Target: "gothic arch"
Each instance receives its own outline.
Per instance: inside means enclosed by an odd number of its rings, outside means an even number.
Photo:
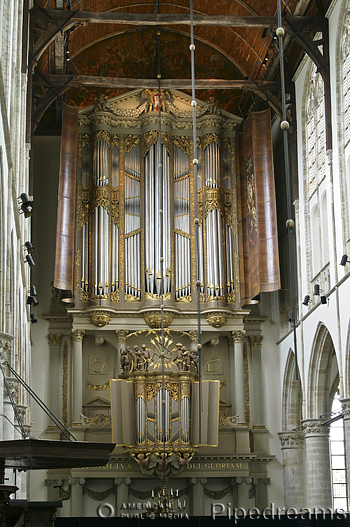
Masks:
[[[298,380],[296,380],[296,370],[295,355],[291,348],[289,351],[285,369],[283,384],[282,401],[282,430],[286,431],[297,428],[301,425],[303,392],[300,378],[299,369],[298,372]]]
[[[339,375],[338,365],[333,342],[330,334],[327,328],[320,322],[315,335],[312,349],[311,358],[309,366],[307,401],[307,418],[316,418],[331,411],[331,405],[335,390],[334,387],[337,383],[336,379]]]

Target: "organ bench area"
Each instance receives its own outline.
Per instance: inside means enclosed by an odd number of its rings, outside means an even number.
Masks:
[[[241,127],[241,119],[218,108],[215,101],[197,103],[197,144],[193,146],[191,97],[178,91],[137,90],[109,100],[100,95],[94,106],[78,111],[65,107],[63,119],[54,287],[74,293],[65,315],[49,314],[50,372],[50,395],[51,408],[80,440],[112,441],[112,432],[117,445],[106,467],[48,471],[46,482],[48,500],[64,497],[60,516],[95,516],[98,505],[105,502],[112,504],[116,516],[139,511],[126,511],[122,504],[148,502],[166,474],[168,487],[180,493],[187,515],[211,515],[211,503],[222,499],[237,507],[267,507],[268,463],[275,458],[268,450],[268,431],[265,426],[263,385],[261,371],[262,323],[266,318],[251,315],[250,306],[259,292],[279,289],[278,252],[269,112],[254,113]],[[198,373],[197,275],[201,322],[201,359],[202,397],[210,410],[204,412],[199,435],[198,404]],[[195,237],[195,191],[198,199],[198,252]],[[58,430],[48,425],[46,437],[59,438]],[[165,397],[168,415],[160,417],[161,400]],[[198,180],[195,186],[193,159],[198,159]],[[165,353],[165,375],[162,381],[162,349]],[[162,452],[164,440],[167,444],[165,463]],[[161,322],[165,328],[162,347]],[[235,134],[239,125],[244,134]],[[215,432],[219,418],[219,433]]]

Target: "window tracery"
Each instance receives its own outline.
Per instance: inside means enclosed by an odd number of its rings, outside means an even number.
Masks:
[[[309,84],[307,98],[307,120],[306,124],[307,144],[307,160],[308,182],[308,188],[309,196],[311,196],[325,176],[325,155],[326,151],[325,140],[324,94],[324,86],[320,73],[317,73],[316,65],[313,64],[309,78]]]

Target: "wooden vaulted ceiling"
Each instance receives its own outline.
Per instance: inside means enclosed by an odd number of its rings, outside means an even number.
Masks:
[[[134,88],[155,86],[157,70],[157,32],[160,32],[162,86],[187,90],[190,86],[190,53],[189,0],[160,1],[148,0],[35,0],[31,16],[30,65],[33,72],[34,114],[35,126],[43,118],[48,119],[48,110],[52,102],[60,97],[80,107],[91,105],[101,92],[111,97]],[[197,90],[195,95],[205,101],[213,94],[223,109],[244,117],[253,108],[257,110],[268,103],[277,113],[280,107],[278,53],[275,31],[277,24],[277,0],[193,0]],[[317,31],[322,31],[323,45],[327,36],[327,25],[324,16],[327,0],[290,0],[282,5],[283,14],[286,79],[290,81],[304,50],[326,71],[327,55],[311,41]]]

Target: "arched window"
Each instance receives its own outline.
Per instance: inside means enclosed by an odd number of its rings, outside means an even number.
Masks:
[[[350,18],[348,14],[346,14],[342,38],[342,71],[343,91],[343,95],[342,99],[343,103],[344,121],[345,146],[349,143],[350,137],[350,129],[349,131],[350,123]]]
[[[331,460],[332,478],[333,509],[341,509],[347,512],[348,508],[348,499],[346,479],[345,451],[344,436],[343,419],[339,419],[331,424],[330,431]],[[335,394],[332,406],[332,415],[338,415],[341,411],[341,405],[339,392]]]
[[[307,106],[306,139],[307,137],[307,158],[308,188],[309,196],[311,196],[325,176],[325,129],[324,106],[324,88],[323,81],[320,74],[316,72],[316,67],[313,63],[308,81]]]
[[[329,255],[328,242],[329,238],[327,213],[326,176],[326,151],[324,97],[324,84],[321,76],[317,71],[316,65],[312,64],[306,80],[305,103],[306,112],[305,121],[305,140],[306,146],[305,155],[306,183],[304,189],[306,202],[309,213],[307,234],[309,238],[309,260],[311,264],[309,269],[311,289],[317,283],[325,294],[329,288],[328,273]]]

